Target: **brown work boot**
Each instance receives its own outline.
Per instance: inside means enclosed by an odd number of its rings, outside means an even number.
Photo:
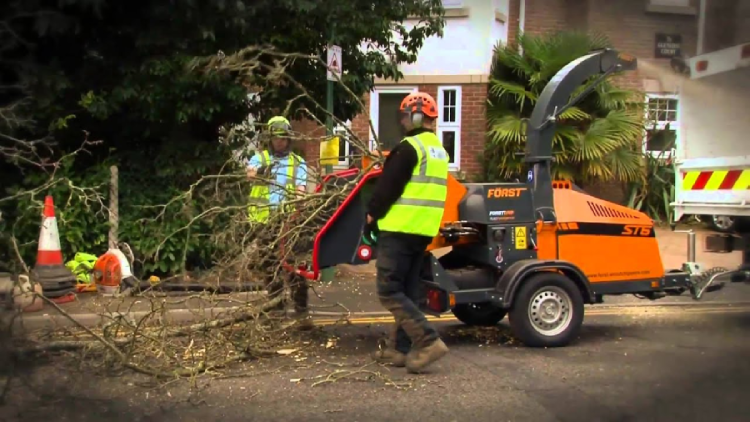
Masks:
[[[443,357],[448,353],[449,349],[439,337],[438,339],[426,346],[417,349],[413,349],[406,357],[406,366],[408,371],[412,373],[418,373],[431,364]]]
[[[301,331],[307,331],[312,330],[315,326],[311,316],[306,311],[301,313],[294,313],[294,317],[297,329]]]
[[[386,364],[397,367],[404,367],[406,363],[406,354],[403,353],[395,349],[395,341],[391,340],[381,339],[378,343],[378,350],[372,353],[371,358],[379,363]],[[391,334],[395,337],[395,328]]]
[[[404,367],[406,364],[406,355],[396,350],[395,348],[390,347],[375,351],[372,355],[373,360],[379,363],[386,364],[396,367]]]

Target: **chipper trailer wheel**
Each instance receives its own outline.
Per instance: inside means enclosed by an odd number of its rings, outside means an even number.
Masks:
[[[470,326],[495,326],[504,318],[507,311],[490,303],[486,302],[482,303],[460,304],[455,306],[451,311],[457,319],[463,323]]]
[[[581,292],[577,285],[569,278],[557,273],[549,272],[541,272],[532,275],[521,283],[509,314],[509,318],[511,329],[514,335],[528,347],[559,347],[567,345],[577,336],[583,320],[584,306]]]

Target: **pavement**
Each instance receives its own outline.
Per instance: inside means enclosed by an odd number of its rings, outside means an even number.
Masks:
[[[76,301],[59,306],[82,323],[90,326],[99,324],[109,319],[114,314],[130,313],[136,319],[153,312],[155,307],[164,307],[168,312],[164,313],[165,320],[184,322],[197,319],[218,317],[230,307],[237,306],[256,299],[262,299],[257,292],[250,292],[201,298],[191,294],[174,295],[157,301],[141,298],[105,298],[93,293],[79,294]],[[336,275],[333,281],[312,283],[313,288],[310,295],[311,311],[322,317],[334,315],[386,315],[379,302],[375,288],[375,268],[372,264],[361,266],[351,266],[343,265],[336,269]],[[668,269],[679,268],[687,258],[687,235],[664,228],[657,228],[656,233],[664,266]],[[705,236],[712,233],[698,226],[677,228],[683,230],[691,228],[696,230],[697,237],[696,258],[705,268],[720,267],[733,268],[740,264],[741,252],[721,254],[704,252],[702,247]],[[687,294],[676,297],[666,297],[653,302],[630,295],[606,296],[604,304],[591,305],[595,307],[610,306],[634,306],[676,304],[691,304],[696,302]],[[47,306],[43,311],[25,314],[22,319],[16,320],[17,326],[32,329],[53,325],[58,327],[69,326],[74,324]],[[750,302],[750,286],[743,283],[734,283],[717,292],[706,293],[700,302],[721,303]],[[438,255],[447,251],[437,251]]]
[[[189,382],[169,382],[161,388],[146,384],[144,379],[128,374],[117,377],[103,377],[81,369],[78,363],[41,362],[18,370],[23,374],[12,384],[5,406],[0,406],[0,420],[9,422],[62,421],[318,421],[401,421],[405,420],[478,421],[746,421],[750,408],[746,395],[750,381],[750,342],[747,337],[750,326],[750,306],[704,304],[687,307],[633,307],[616,310],[592,310],[587,316],[579,338],[567,348],[529,349],[514,343],[505,320],[494,328],[474,329],[450,321],[436,324],[451,352],[425,374],[409,375],[403,369],[382,367],[371,362],[367,356],[387,327],[361,318],[346,326],[328,325],[308,334],[311,347],[283,356],[253,361]]]

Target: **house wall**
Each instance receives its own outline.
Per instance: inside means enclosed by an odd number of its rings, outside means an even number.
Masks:
[[[639,61],[639,69],[619,77],[616,82],[622,87],[650,92],[672,92],[676,90],[675,80],[669,77],[669,59],[655,59],[655,33],[680,34],[682,38],[682,54],[692,56],[696,54],[698,33],[697,16],[699,0],[688,0],[691,8],[675,8],[657,9],[668,13],[658,13],[650,6],[655,4],[650,0],[524,0],[526,4],[526,32],[540,34],[565,30],[579,30],[607,35],[616,49],[637,57]]]
[[[376,89],[362,97],[366,112],[355,117],[350,123],[350,129],[361,141],[374,141],[369,120],[376,121],[376,116],[370,116],[371,97],[382,89],[407,86],[414,86],[434,96],[437,101],[440,87],[460,87],[461,95],[459,102],[461,111],[459,142],[457,146],[459,159],[458,166],[453,169],[472,174],[480,172],[479,156],[484,146],[486,130],[485,103],[487,95],[487,82],[493,49],[497,42],[507,42],[511,26],[509,15],[515,12],[514,19],[518,21],[518,0],[447,0],[446,5],[446,19],[443,37],[434,36],[426,40],[415,63],[401,66],[404,78],[399,81],[376,79]],[[314,139],[321,139],[326,132],[311,121],[292,122],[296,132],[316,134],[305,145],[305,155],[311,166],[317,166],[319,161],[319,145]],[[352,164],[342,162],[337,167],[346,167]]]
[[[497,41],[512,42],[519,31],[538,34],[575,29],[602,33],[608,36],[617,49],[639,58],[639,70],[618,79],[617,83],[624,87],[652,93],[672,93],[676,91],[675,79],[669,70],[669,59],[654,59],[655,37],[656,32],[681,34],[682,38],[682,52],[687,56],[695,55],[697,50],[699,0],[690,0],[682,5],[679,0],[466,0],[461,8],[448,12],[444,38],[434,37],[426,41],[416,64],[401,66],[405,76],[401,81],[376,80],[376,89],[397,86],[414,86],[436,96],[440,85],[461,85],[461,123],[460,170],[471,175],[481,170],[478,158],[486,139],[485,105],[491,56]],[[361,139],[373,140],[365,113],[352,119],[351,129]],[[606,199],[623,202],[624,194],[608,184],[595,193]],[[364,95],[363,102],[369,111],[371,96],[377,92]],[[317,157],[318,145],[309,149],[310,158]],[[707,32],[704,42],[709,43],[712,35]],[[741,31],[733,31],[731,35],[742,37]],[[735,14],[734,22],[745,22]]]
[[[445,3],[456,6],[446,6],[445,24],[442,37],[433,36],[427,39],[419,52],[415,63],[402,65],[400,69],[404,75],[484,75],[488,73],[494,43],[499,39],[505,39],[506,35],[504,18],[496,19],[496,9],[507,16],[508,0],[453,0]],[[409,31],[418,21],[408,21],[403,24]],[[400,43],[400,37],[394,32],[395,41]]]
[[[377,79],[375,90],[364,98],[366,109],[372,111],[370,99],[381,90],[406,86],[415,87],[434,96],[439,101],[438,92],[441,87],[459,86],[461,93],[459,100],[460,114],[460,128],[456,146],[459,161],[453,169],[472,174],[478,173],[481,169],[479,158],[486,139],[486,127],[485,104],[488,88],[487,83],[493,49],[499,42],[506,43],[509,35],[509,17],[512,0],[453,0],[445,2],[446,14],[443,37],[434,36],[426,40],[415,63],[401,66],[404,78],[398,81]],[[368,118],[375,121],[376,115],[367,115],[363,113],[353,119],[352,130],[359,138],[374,141],[375,137],[369,127]]]

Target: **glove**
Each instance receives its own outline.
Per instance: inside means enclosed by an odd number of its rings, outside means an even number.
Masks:
[[[373,222],[365,225],[362,238],[363,242],[369,246],[373,246],[377,244],[377,240],[379,229],[377,225],[377,221],[373,221]]]
[[[262,177],[266,177],[270,176],[270,170],[271,166],[270,165],[266,165],[258,168],[257,173],[257,175]]]

